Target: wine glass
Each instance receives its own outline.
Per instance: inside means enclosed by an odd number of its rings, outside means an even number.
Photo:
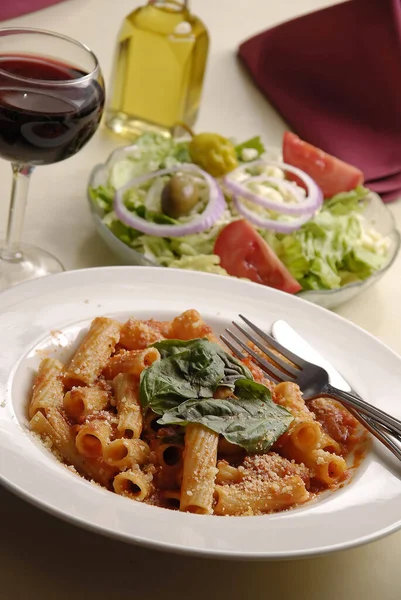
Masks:
[[[0,243],[0,290],[30,279],[62,271],[63,267],[57,259],[43,249],[20,242],[30,177],[36,166],[46,165],[66,159],[78,152],[95,133],[102,115],[105,97],[103,80],[99,64],[93,52],[83,44],[60,34],[34,28],[0,28],[0,157],[11,162],[13,177],[6,240]]]

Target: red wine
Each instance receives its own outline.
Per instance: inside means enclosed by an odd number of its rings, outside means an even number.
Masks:
[[[73,155],[92,137],[98,126],[104,106],[104,90],[92,77],[74,84],[74,80],[81,79],[86,73],[72,66],[39,56],[11,55],[0,55],[0,156],[10,161],[35,165],[49,164],[63,160]]]

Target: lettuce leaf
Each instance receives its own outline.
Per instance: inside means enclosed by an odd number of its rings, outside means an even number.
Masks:
[[[153,133],[147,133],[139,136],[131,150],[126,156],[112,160],[109,170],[107,184],[88,190],[92,201],[103,210],[106,214],[112,211],[112,203],[115,190],[125,185],[133,178],[159,169],[171,167],[183,162],[191,162],[190,159],[187,141],[177,141],[173,138],[169,138]],[[137,194],[135,190],[129,190],[126,196],[127,205],[130,209],[144,202]]]
[[[113,200],[115,192],[113,188],[109,186],[98,186],[97,188],[89,187],[89,195],[94,204],[100,208],[103,212],[107,213],[113,210]]]
[[[220,266],[220,257],[213,254],[208,255],[204,254],[202,254],[195,256],[188,256],[184,255],[179,258],[164,258],[159,260],[159,263],[163,266],[174,268],[193,270],[226,276],[228,276],[228,272]]]
[[[242,161],[242,151],[245,149],[251,149],[256,150],[257,154],[255,158],[256,160],[260,156],[265,152],[265,148],[263,143],[261,140],[260,136],[256,136],[242,143],[235,146],[235,150],[237,155],[238,160]]]
[[[325,202],[322,208],[313,219],[291,234],[277,234],[260,230],[259,232],[274,250],[280,259],[305,290],[335,289],[352,282],[366,279],[383,266],[386,260],[386,253],[375,251],[375,243],[366,234],[363,217],[366,197],[370,191],[359,185],[355,190],[338,194]]]
[[[324,209],[335,215],[348,215],[353,212],[360,212],[363,207],[361,203],[369,193],[368,189],[360,185],[353,190],[346,192],[341,192],[330,199],[326,199],[324,205]]]

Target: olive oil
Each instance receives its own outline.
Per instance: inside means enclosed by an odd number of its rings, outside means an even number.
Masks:
[[[106,115],[106,123],[114,131],[127,137],[133,138],[146,131],[156,131],[168,135],[176,134],[178,124],[193,125],[198,113],[207,58],[209,42],[207,30],[201,21],[188,10],[187,3],[182,1],[159,1],[151,0],[147,5],[137,9],[126,17],[119,34],[112,78],[111,100]]]

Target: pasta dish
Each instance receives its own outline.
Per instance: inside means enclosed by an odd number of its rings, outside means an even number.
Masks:
[[[361,439],[358,423],[348,411],[333,400],[319,398],[305,404],[298,386],[290,382],[275,384],[248,358],[241,362],[227,352],[196,310],[189,310],[167,322],[131,318],[124,323],[108,317],[96,317],[68,365],[55,358],[47,357],[40,362],[28,408],[30,427],[69,469],[117,494],[145,503],[197,514],[234,515],[254,515],[284,510],[304,503],[323,490],[337,487],[349,477],[346,458]]]

